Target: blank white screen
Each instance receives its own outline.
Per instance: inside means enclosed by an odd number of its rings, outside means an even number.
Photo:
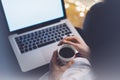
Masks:
[[[63,17],[64,15],[63,13],[61,0],[2,0],[2,2],[4,10],[7,20],[10,31],[13,31],[21,29],[27,27],[37,24],[48,21],[58,18]]]

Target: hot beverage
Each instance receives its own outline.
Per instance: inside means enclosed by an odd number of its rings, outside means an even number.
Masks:
[[[68,47],[65,47],[61,49],[59,53],[60,55],[61,56],[65,58],[69,58],[73,57],[75,53],[73,49]]]
[[[57,59],[58,64],[62,66],[63,65],[67,63],[71,60],[74,59],[76,53],[76,49],[72,46],[67,44],[64,44],[58,47],[58,61]]]

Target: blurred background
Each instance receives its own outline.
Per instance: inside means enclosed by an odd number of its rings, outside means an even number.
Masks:
[[[70,21],[75,27],[83,29],[82,28],[82,27],[86,14],[90,8],[92,6],[97,3],[103,1],[101,0],[64,0],[65,4],[66,11],[67,17]]]

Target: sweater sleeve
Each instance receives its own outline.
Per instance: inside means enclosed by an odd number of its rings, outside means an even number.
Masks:
[[[82,58],[81,57],[73,59],[75,60],[75,62],[70,68],[65,71],[60,80],[94,80],[93,71],[92,73],[91,65],[87,59],[86,58]],[[50,80],[48,78],[49,72],[48,72],[44,74],[39,80]]]
[[[62,80],[94,80],[93,71],[92,73],[91,65],[87,59],[85,58],[77,58],[76,57],[75,62],[67,71],[66,70],[61,79]]]

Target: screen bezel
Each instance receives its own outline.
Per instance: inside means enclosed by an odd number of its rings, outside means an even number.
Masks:
[[[13,31],[10,32],[9,26],[7,21],[6,16],[4,11],[3,4],[2,7],[5,18],[5,22],[6,20],[7,24],[10,34],[15,34],[15,33],[19,34],[29,31],[39,28],[41,28],[54,23],[61,21],[61,20],[66,18],[66,14],[64,4],[64,0],[61,0],[63,12],[63,16],[55,19],[53,20],[52,20],[45,22],[34,25],[27,27],[17,30]],[[2,4],[2,0],[1,0],[1,4]]]

